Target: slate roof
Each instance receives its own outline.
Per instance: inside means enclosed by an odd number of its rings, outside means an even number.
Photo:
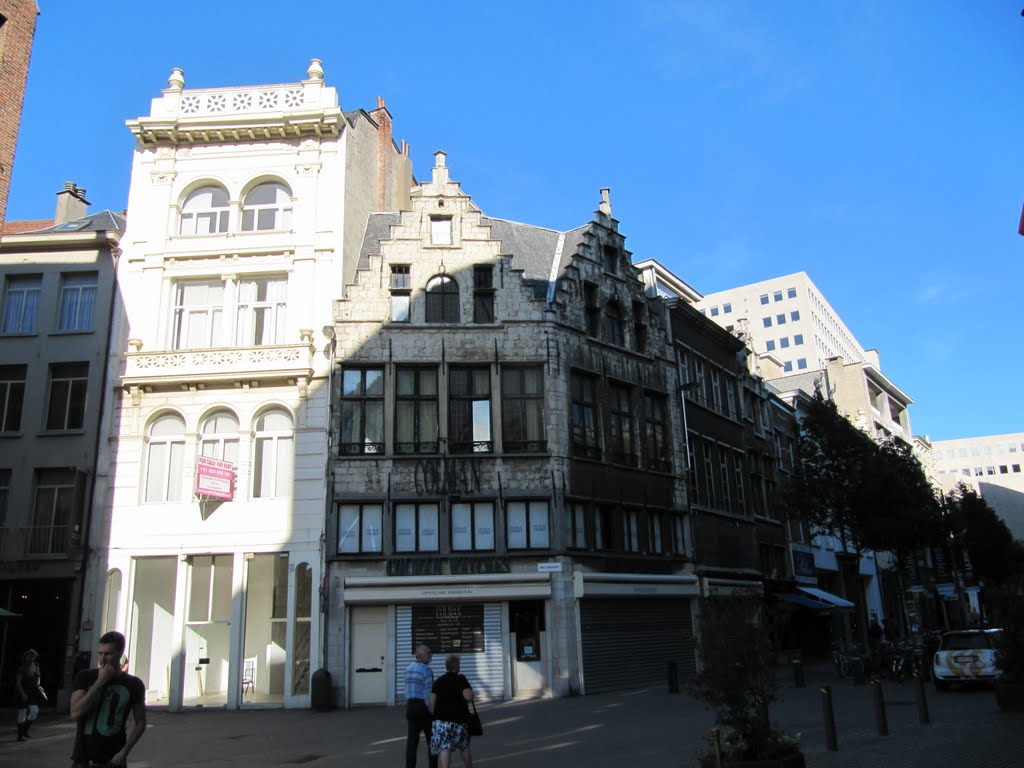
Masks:
[[[369,268],[369,261],[370,255],[380,253],[380,240],[389,238],[391,233],[391,225],[400,224],[401,214],[397,212],[379,212],[369,214],[360,250],[357,269],[364,269]]]
[[[2,234],[60,234],[70,232],[97,231],[108,231],[115,230],[121,232],[125,231],[126,217],[122,214],[113,212],[108,209],[100,212],[59,224],[54,224],[52,220],[4,222]]]

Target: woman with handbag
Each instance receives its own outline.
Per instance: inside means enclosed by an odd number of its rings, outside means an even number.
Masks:
[[[461,660],[458,654],[449,654],[445,660],[446,673],[435,681],[431,690],[430,707],[434,717],[430,743],[431,755],[438,755],[438,768],[449,768],[452,750],[458,750],[461,754],[463,763],[466,768],[472,768],[472,757],[470,747],[470,734],[467,725],[468,706],[474,697],[472,688],[466,677],[460,673]]]

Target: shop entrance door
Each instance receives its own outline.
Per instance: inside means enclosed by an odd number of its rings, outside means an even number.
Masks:
[[[350,682],[350,705],[385,704],[387,700],[386,680],[387,616],[387,608],[383,606],[363,606],[351,608],[351,645],[349,678]]]
[[[544,648],[545,640],[544,601],[517,601],[509,602],[509,627],[511,635],[510,649],[512,653],[512,697],[531,697],[543,695],[546,687]]]
[[[188,604],[186,608],[185,643],[185,669],[182,706],[187,707],[226,707],[231,654],[230,649],[230,624],[232,597],[233,555],[194,555],[188,557]]]
[[[246,554],[244,641],[241,681],[241,704],[283,704],[285,691],[288,603],[288,575],[289,561],[287,553]]]

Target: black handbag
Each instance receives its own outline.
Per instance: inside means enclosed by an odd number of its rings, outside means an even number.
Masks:
[[[481,720],[475,706],[475,702],[469,702],[472,706],[472,711],[469,711],[467,706],[467,729],[470,736],[481,736],[483,733],[483,728]]]

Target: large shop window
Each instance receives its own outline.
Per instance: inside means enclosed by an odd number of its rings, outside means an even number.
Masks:
[[[75,494],[75,470],[70,468],[61,469],[39,469],[36,473],[35,501],[33,513],[33,523],[29,533],[27,548],[27,555],[62,554],[67,551]]]
[[[58,322],[58,330],[67,332],[92,330],[97,288],[97,273],[62,274],[60,312]]]
[[[290,190],[285,185],[278,183],[264,183],[255,187],[244,197],[242,213],[242,231],[279,231],[291,229],[292,202]]]
[[[437,453],[439,444],[438,425],[438,401],[437,370],[432,368],[400,368],[396,368],[395,452],[401,454],[425,454]]]
[[[88,376],[88,363],[62,363],[50,365],[50,387],[46,429],[52,431],[80,430],[83,426],[85,412]]]
[[[571,446],[573,455],[589,458],[599,459],[601,455],[598,427],[596,389],[597,391],[597,377],[573,372],[570,380],[571,400]]]
[[[492,451],[491,429],[490,372],[489,367],[476,367],[470,368],[452,367],[449,371],[449,453],[488,453]]]
[[[493,551],[495,547],[494,524],[494,502],[476,502],[474,503],[453,503],[451,511],[451,547],[453,551]]]
[[[3,319],[2,332],[6,334],[27,334],[36,332],[38,306],[41,289],[41,276],[37,275],[8,278],[5,289],[3,311]]]
[[[342,455],[379,454],[384,452],[384,374],[381,368],[346,368],[342,370],[341,413],[341,435],[339,451]]]
[[[0,432],[15,432],[20,429],[25,389],[27,367],[23,365],[0,365]]]
[[[292,492],[294,464],[294,434],[292,417],[287,411],[281,408],[267,410],[257,418],[255,425],[253,475],[253,498],[289,497]]]
[[[208,185],[199,188],[190,193],[181,207],[179,233],[185,235],[202,235],[228,232],[229,204],[228,193],[222,186]]]
[[[367,552],[378,553],[382,551],[383,509],[382,504],[340,504],[339,509],[338,553],[363,553]]]
[[[439,511],[437,503],[400,503],[395,505],[395,552],[439,552]]]
[[[509,550],[518,549],[547,549],[550,545],[548,510],[548,503],[544,501],[509,501],[506,508],[507,524],[507,542]]]
[[[220,410],[207,417],[203,422],[200,448],[202,456],[232,463],[237,467],[239,451],[239,423],[237,418],[232,412],[225,410]]]
[[[502,434],[504,451],[509,453],[528,452],[538,452],[546,450],[544,419],[544,401],[543,366],[506,367],[502,369]]]
[[[152,422],[148,430],[146,460],[145,502],[176,502],[182,499],[185,444],[185,421],[177,414],[163,414]]]

